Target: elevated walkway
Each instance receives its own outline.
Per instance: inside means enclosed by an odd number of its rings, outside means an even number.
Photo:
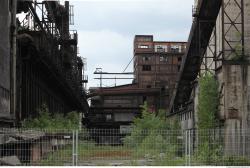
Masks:
[[[196,79],[199,72],[203,57],[208,45],[211,35],[216,24],[216,20],[220,10],[222,2],[222,0],[200,0],[197,7],[195,16],[190,33],[187,46],[187,51],[183,59],[180,71],[175,89],[173,95],[171,99],[169,111],[168,115],[172,115],[178,113],[179,107],[184,106],[189,101],[193,86],[192,82]]]

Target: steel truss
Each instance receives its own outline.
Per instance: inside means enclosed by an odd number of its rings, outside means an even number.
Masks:
[[[202,61],[202,64],[200,74],[205,71],[210,71],[215,72],[221,69],[223,62],[228,61],[235,61],[243,59],[245,53],[244,48],[244,0],[223,0],[222,2],[220,19],[219,17],[216,22],[221,22],[222,27],[218,28],[216,25],[210,38],[209,44],[208,44],[206,52]],[[221,40],[221,47],[220,49],[219,44]]]

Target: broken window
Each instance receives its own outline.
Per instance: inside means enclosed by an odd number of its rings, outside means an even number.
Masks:
[[[151,60],[151,56],[143,56],[143,61],[147,61]]]
[[[171,45],[171,52],[180,52],[181,48],[181,46],[177,45]]]
[[[167,50],[168,46],[164,45],[155,45],[155,52],[167,52]]]
[[[167,56],[160,56],[160,62],[167,62],[168,60]]]
[[[143,65],[142,70],[143,71],[151,71],[151,65]]]

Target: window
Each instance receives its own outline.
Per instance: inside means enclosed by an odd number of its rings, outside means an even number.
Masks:
[[[151,88],[151,85],[148,85],[145,87],[150,88]]]
[[[111,114],[107,114],[106,117],[106,121],[108,121],[112,120],[112,115]]]
[[[151,65],[143,65],[142,70],[143,71],[151,71]]]
[[[174,52],[180,52],[181,47],[177,45],[171,45],[171,51]]]
[[[138,45],[138,48],[144,49],[148,49],[150,47],[147,45]]]
[[[164,45],[155,45],[155,52],[167,52],[167,50],[168,46]]]
[[[182,57],[178,57],[178,62],[181,62],[182,61]]]
[[[143,61],[147,61],[151,60],[151,56],[143,56],[142,60],[143,58]]]
[[[160,62],[167,62],[168,59],[167,56],[160,56]]]

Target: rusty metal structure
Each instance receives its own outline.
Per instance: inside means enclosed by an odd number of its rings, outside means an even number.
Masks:
[[[78,54],[78,35],[76,30],[70,30],[70,25],[74,23],[73,14],[73,6],[71,6],[67,0],[63,6],[59,1],[23,1],[8,1],[6,5],[7,9],[12,9],[17,12],[12,14],[16,24],[9,36],[13,37],[15,31],[15,38],[16,46],[12,46],[11,51],[16,53],[15,57],[10,56],[13,60],[14,64],[10,64],[11,69],[10,78],[10,101],[9,118],[11,123],[17,124],[24,119],[37,116],[37,109],[43,104],[47,105],[51,113],[66,113],[72,111],[87,112],[88,107],[84,85],[88,81],[84,74],[84,61]],[[8,110],[0,112],[3,113],[8,113]],[[11,4],[16,3],[16,8]],[[2,80],[9,80],[7,78]]]

